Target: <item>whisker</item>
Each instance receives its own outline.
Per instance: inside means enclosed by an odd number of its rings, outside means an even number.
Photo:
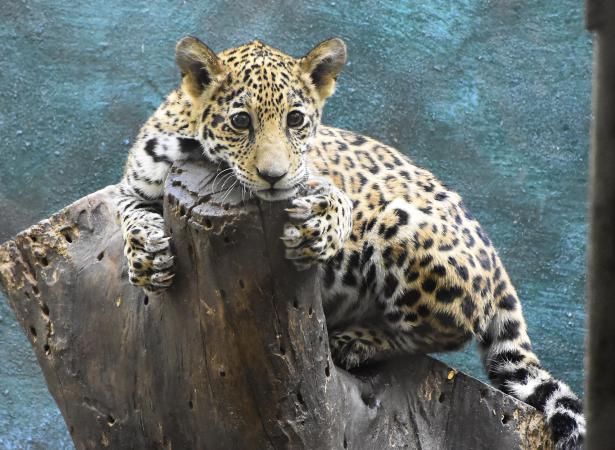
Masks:
[[[233,178],[233,174],[228,174],[228,173],[224,175],[217,180],[219,186],[225,182],[230,178]],[[212,190],[214,187],[213,186],[212,184]],[[222,190],[224,187],[225,186],[222,186]]]
[[[232,179],[232,174],[229,174],[225,179],[222,185],[222,188],[224,188],[226,184],[229,179]]]
[[[217,173],[216,172],[212,172],[214,173],[208,175],[203,181],[203,186],[207,186],[213,177],[215,177]]]
[[[232,168],[228,168],[218,172],[217,173],[212,183],[212,190],[215,190],[215,184],[217,180],[218,177],[228,171],[232,170]]]
[[[237,179],[230,187],[227,191],[221,202],[222,203],[224,203],[229,195],[232,191],[238,182]]]

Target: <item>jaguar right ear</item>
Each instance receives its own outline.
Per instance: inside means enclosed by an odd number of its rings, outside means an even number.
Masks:
[[[224,66],[220,60],[213,51],[197,38],[188,36],[181,39],[176,46],[176,62],[180,69],[182,76],[182,86],[189,95],[194,98],[198,98],[207,90],[222,80],[225,72]]]
[[[301,66],[304,71],[309,74],[310,79],[323,100],[333,94],[335,87],[337,77],[346,63],[347,55],[346,46],[343,40],[337,38],[333,38],[323,42],[318,45],[305,56],[301,60]]]

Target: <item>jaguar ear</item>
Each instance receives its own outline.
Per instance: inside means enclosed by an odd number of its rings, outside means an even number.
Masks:
[[[194,98],[200,97],[204,91],[221,80],[225,71],[224,66],[220,60],[213,51],[197,38],[188,36],[181,39],[176,46],[176,62],[180,69],[182,76],[182,86],[189,95]]]
[[[347,57],[346,48],[344,41],[338,38],[333,38],[323,42],[318,45],[299,61],[303,71],[309,74],[311,80],[323,100],[334,93],[336,79],[344,66]]]

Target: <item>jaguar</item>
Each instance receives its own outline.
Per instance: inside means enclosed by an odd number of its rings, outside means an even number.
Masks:
[[[257,40],[217,54],[197,38],[187,36],[176,45],[176,61],[181,73],[181,82],[143,126],[128,155],[123,179],[118,186],[117,203],[131,282],[149,292],[163,290],[172,284],[174,259],[159,207],[164,192],[164,181],[173,163],[195,155],[217,164],[260,201],[289,201],[289,220],[282,235],[287,257],[300,270],[317,264],[322,283],[322,295],[332,355],[337,365],[349,369],[396,355],[454,351],[475,339],[490,380],[501,390],[539,409],[544,415],[558,449],[580,449],[586,430],[580,400],[569,387],[546,372],[532,348],[518,295],[490,239],[456,193],[396,149],[365,136],[320,124],[326,98],[331,96],[347,58],[346,44],[335,37],[319,44],[303,57],[295,58]]]

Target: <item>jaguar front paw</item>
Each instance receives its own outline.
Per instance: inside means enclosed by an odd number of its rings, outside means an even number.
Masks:
[[[124,251],[128,261],[128,273],[130,283],[150,292],[163,290],[171,286],[174,275],[173,270],[174,259],[169,244],[170,237],[166,236],[164,232],[162,219],[150,222],[139,221],[128,227],[126,231]]]
[[[291,260],[299,270],[304,270],[316,263],[326,261],[333,256],[341,249],[351,230],[352,222],[352,204],[349,198],[337,188],[322,180],[308,181],[308,195],[292,200],[292,207],[287,209],[291,221],[285,225],[282,239],[286,247],[286,257]]]

